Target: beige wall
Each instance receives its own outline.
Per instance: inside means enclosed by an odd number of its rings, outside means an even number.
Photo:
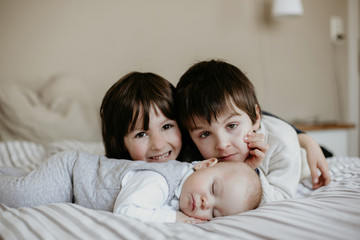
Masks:
[[[347,41],[340,45],[333,45],[330,40],[330,17],[334,15],[341,16],[346,27],[347,21],[347,0],[302,0],[305,14],[301,17],[274,19],[269,18],[270,0],[186,0],[179,1],[165,0],[152,0],[148,1],[136,0],[78,0],[74,1],[70,0],[0,0],[0,81],[17,81],[36,88],[55,74],[62,73],[73,75],[86,80],[92,88],[95,101],[98,105],[107,88],[122,75],[133,70],[155,72],[167,78],[175,84],[183,72],[196,61],[213,58],[225,59],[241,68],[255,84],[262,107],[290,121],[297,120],[306,121],[317,120],[324,121],[345,120],[348,112],[346,98],[348,86],[348,56]],[[340,96],[336,88],[336,79],[340,85]]]

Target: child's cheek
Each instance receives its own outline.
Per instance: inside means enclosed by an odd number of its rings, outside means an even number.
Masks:
[[[250,153],[251,148],[249,147],[249,143],[247,142],[245,142],[245,137],[247,137],[247,133],[243,138],[242,142],[241,140],[241,144],[240,148],[241,148],[243,153],[247,155]]]

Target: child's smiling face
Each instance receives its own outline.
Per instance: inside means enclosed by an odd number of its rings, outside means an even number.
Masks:
[[[148,162],[164,162],[177,159],[181,149],[182,145],[181,133],[176,121],[168,118],[160,111],[158,107],[152,107],[149,113],[149,129],[145,131],[143,125],[143,116],[139,116],[136,122],[135,128],[124,137],[124,143],[130,155],[133,160],[142,160]]]
[[[200,152],[202,156],[206,159],[213,157],[217,158],[221,161],[245,161],[249,154],[250,149],[244,141],[244,137],[250,132],[257,130],[260,124],[260,117],[258,117],[257,121],[253,124],[249,116],[243,111],[233,104],[232,107],[233,111],[226,111],[218,116],[217,119],[212,119],[210,124],[205,120],[197,118],[194,119],[194,128],[189,130],[190,135]]]

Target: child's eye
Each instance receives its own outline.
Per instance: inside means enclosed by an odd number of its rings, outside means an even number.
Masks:
[[[171,124],[167,124],[163,126],[162,129],[165,130],[172,128],[174,126]]]
[[[210,132],[204,132],[200,134],[200,138],[205,138],[209,136],[210,136]]]
[[[232,124],[228,124],[227,127],[227,128],[232,129],[234,129],[239,125],[235,123],[230,123]]]
[[[137,133],[135,136],[135,138],[141,138],[146,136],[148,135],[144,132],[139,132],[141,133]]]

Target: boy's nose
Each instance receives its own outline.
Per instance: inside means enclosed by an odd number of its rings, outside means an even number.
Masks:
[[[219,137],[217,140],[216,144],[216,148],[219,150],[224,150],[230,145],[228,141],[226,139],[222,138]]]

